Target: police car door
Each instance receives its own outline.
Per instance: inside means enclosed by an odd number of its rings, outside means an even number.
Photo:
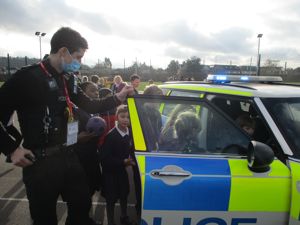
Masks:
[[[289,225],[300,225],[300,155],[299,148],[300,144],[299,140],[300,128],[300,99],[293,97],[288,98],[284,97],[282,98],[268,98],[260,99],[256,98],[255,100],[271,127],[277,139],[280,144],[285,156],[287,156],[287,164],[291,172],[291,183],[290,190],[291,190],[290,197],[291,201],[290,206],[290,214]]]
[[[264,173],[255,173],[249,170],[247,160],[247,150],[250,139],[246,134],[223,114],[203,98],[169,97],[147,97],[138,95],[128,99],[128,103],[133,137],[141,180],[141,225],[196,225],[215,224],[220,225],[257,224],[264,225],[268,224],[277,225],[286,224],[288,217],[289,180],[285,170],[281,170],[282,164],[277,161],[272,164],[270,170]],[[157,121],[154,116],[158,110],[161,114],[161,125],[159,137],[156,136]],[[169,112],[163,111],[165,107]],[[150,107],[156,108],[156,112]]]

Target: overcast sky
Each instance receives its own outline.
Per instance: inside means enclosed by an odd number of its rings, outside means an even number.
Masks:
[[[266,59],[279,60],[279,65],[284,66],[287,61],[287,67],[300,67],[300,0],[171,0],[17,0],[0,0],[0,56],[4,56],[8,53],[12,56],[25,56],[39,58],[39,38],[34,35],[36,31],[48,33],[42,39],[42,54],[49,53],[50,49],[50,40],[54,32],[62,26],[69,26],[80,32],[88,40],[89,48],[84,58],[84,64],[93,65],[106,57],[110,58],[114,68],[123,66],[125,60],[125,66],[130,66],[137,58],[138,62],[149,64],[156,68],[166,68],[171,60],[177,60],[181,63],[192,56],[197,56],[206,64],[217,64],[256,65],[258,49],[258,40],[257,35],[262,32],[263,36],[260,40],[260,51],[263,65]]]

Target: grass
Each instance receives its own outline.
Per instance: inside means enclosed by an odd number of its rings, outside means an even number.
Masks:
[[[140,82],[140,84],[138,90],[140,91],[144,91],[145,88],[148,84],[148,82]],[[162,84],[162,82],[154,82],[154,84],[158,85]]]

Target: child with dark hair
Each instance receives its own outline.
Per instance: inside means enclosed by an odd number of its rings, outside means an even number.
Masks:
[[[243,114],[241,115],[236,119],[236,123],[247,133],[248,133],[249,136],[253,136],[254,130],[255,132],[256,123],[254,119],[252,118],[247,114]]]
[[[105,137],[108,132],[114,127],[115,127],[116,115],[115,116],[116,111],[116,108],[114,108],[110,110],[102,113],[100,115],[106,122],[107,126],[105,130],[103,135],[100,138],[98,142],[99,147],[101,147],[104,142]],[[113,91],[111,89],[107,88],[101,88],[99,91],[99,98],[105,98],[105,97],[113,95]]]
[[[191,153],[199,150],[197,137],[202,128],[201,123],[199,117],[193,112],[187,111],[179,114],[176,120],[174,125],[175,127],[177,138],[177,149],[182,149],[187,153]]]
[[[93,75],[90,77],[91,81],[91,82],[95,83],[97,85],[98,89],[100,89],[99,84],[99,79],[100,79],[98,75]]]
[[[198,147],[198,142],[197,138],[199,133],[202,129],[200,120],[198,116],[194,112],[188,111],[186,111],[179,114],[174,122],[174,137],[166,142],[161,143],[160,148],[162,150],[178,150],[183,151],[186,153],[192,153],[200,150]]]
[[[139,94],[137,89],[138,89],[140,82],[140,76],[136,75],[138,74],[134,74],[130,76],[130,80],[131,84],[134,89],[134,94]]]
[[[179,104],[174,107],[165,123],[164,122],[163,126],[159,139],[159,144],[163,146],[168,144],[173,141],[176,135],[175,124],[176,119],[177,119],[179,114],[184,112],[189,111],[194,112],[195,110],[193,106],[183,104]]]
[[[126,167],[135,166],[135,158],[133,148],[132,139],[128,129],[129,123],[129,117],[128,110],[126,105],[120,105],[117,109],[116,113],[117,121],[116,125],[107,135],[104,142],[103,146],[101,150],[101,163],[103,171],[103,184],[102,195],[105,197],[107,206],[107,213],[108,225],[114,225],[114,213],[115,203],[120,200],[121,211],[121,215],[120,220],[122,225],[131,225],[132,223],[129,218],[127,214],[127,200],[129,193],[129,182]]]
[[[78,156],[80,162],[86,174],[88,185],[89,183],[90,196],[93,196],[95,192],[100,190],[101,174],[98,157],[98,152],[97,145],[99,137],[97,134],[88,132],[86,129],[86,125],[88,121],[93,115],[89,114],[82,110],[78,109],[76,113],[79,120],[79,128],[78,141],[74,149]],[[83,83],[82,83],[80,87],[87,96],[93,99],[97,99],[99,96],[97,85],[92,82],[88,81]]]
[[[145,104],[144,102],[143,110],[142,114],[144,115],[145,125],[146,128],[144,132],[144,135],[148,142],[147,144],[150,151],[156,151],[158,148],[158,142],[160,135],[162,127],[162,116],[159,110],[160,104],[148,102],[146,102]],[[146,95],[163,95],[163,91],[156,85],[152,84],[152,85],[146,87],[143,94]]]

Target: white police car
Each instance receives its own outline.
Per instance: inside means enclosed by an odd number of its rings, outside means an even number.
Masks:
[[[128,99],[128,103],[133,136],[141,182],[141,225],[241,225],[248,224],[271,225],[300,225],[300,87],[288,84],[283,84],[278,77],[271,77],[223,76],[209,76],[207,82],[170,82],[160,86],[168,96],[148,96],[138,95]],[[255,129],[251,137],[236,121],[242,114],[254,121]],[[157,118],[157,111],[162,119]],[[149,111],[149,107],[157,108]]]

